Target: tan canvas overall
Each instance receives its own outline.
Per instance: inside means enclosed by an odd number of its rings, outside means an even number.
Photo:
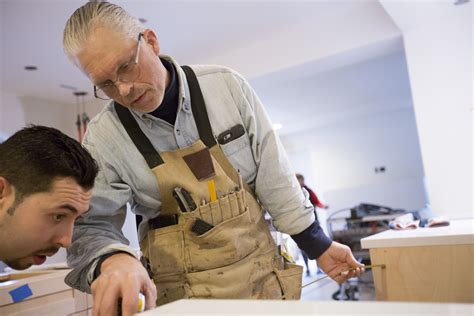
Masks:
[[[213,136],[201,91],[195,75],[191,68],[185,66],[184,69],[190,86],[193,114],[201,139],[189,147],[169,152],[157,153],[128,110],[116,103],[115,107],[119,117],[133,141],[146,160],[156,177],[160,192],[162,203],[159,216],[149,222],[150,230],[140,244],[142,252],[157,288],[158,298],[156,304],[160,305],[182,298],[235,298],[258,299],[300,299],[302,267],[286,263],[278,252],[263,216],[261,207],[247,186],[243,188],[239,185],[239,174],[227,159]],[[193,210],[183,212],[178,205],[173,193],[174,188],[184,188],[190,193],[197,207]],[[202,234],[195,233],[192,228],[198,218],[214,227]],[[210,203],[209,181],[214,181],[218,199]]]

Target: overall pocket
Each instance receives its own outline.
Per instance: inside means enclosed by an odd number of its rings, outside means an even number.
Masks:
[[[157,298],[156,303],[158,306],[178,300],[192,297],[192,293],[189,286],[184,274],[180,275],[174,274],[176,275],[164,275],[154,276],[153,280],[155,284],[157,292]]]
[[[272,297],[264,296],[264,298],[281,298],[281,290],[279,284],[273,271],[274,269],[272,262],[275,253],[274,249],[267,250],[266,253],[262,253],[261,249],[257,250],[233,264],[209,270],[189,273],[186,276],[192,292],[192,297],[199,298],[215,298],[232,299],[236,298],[243,299],[253,299],[262,298],[262,294],[264,283],[268,276],[272,274],[278,291],[276,296]]]
[[[302,286],[302,276],[303,268],[300,266],[295,264],[285,263],[285,270],[275,270],[276,275],[281,287],[283,294],[283,299],[288,300],[299,300],[301,296]]]
[[[184,272],[184,262],[183,247],[184,243],[183,238],[183,233],[180,225],[173,225],[167,227],[155,229],[148,232],[148,258],[150,262],[151,271],[156,275],[182,273]]]
[[[249,220],[248,210],[240,215],[224,221],[203,234],[198,235],[190,230],[193,223],[193,219],[188,220],[184,234],[185,238],[187,262],[189,263],[188,267],[188,271],[193,272],[217,268],[232,264],[242,259],[258,248],[258,232],[255,231],[257,227]]]

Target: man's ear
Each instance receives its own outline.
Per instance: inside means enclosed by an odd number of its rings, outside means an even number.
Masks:
[[[147,30],[143,31],[143,37],[146,43],[152,46],[152,48],[156,55],[158,56],[160,51],[160,47],[158,39],[154,31],[150,29],[145,29]]]
[[[10,203],[7,201],[11,200],[13,195],[14,195],[14,191],[13,187],[9,181],[5,178],[0,176],[0,210],[3,210],[8,203]]]

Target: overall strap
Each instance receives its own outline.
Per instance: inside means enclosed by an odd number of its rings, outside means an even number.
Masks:
[[[150,169],[152,169],[159,165],[163,164],[165,162],[163,160],[139,126],[137,122],[130,112],[130,110],[122,106],[116,102],[114,102],[114,106],[120,120],[131,139],[139,151],[145,159]]]
[[[197,78],[193,70],[188,66],[182,66],[182,68],[185,73],[189,87],[191,98],[191,105],[193,114],[200,138],[206,146],[210,148],[217,144],[212,131],[204,100]]]

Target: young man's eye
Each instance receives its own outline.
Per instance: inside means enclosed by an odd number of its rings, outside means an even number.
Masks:
[[[66,215],[64,214],[55,214],[53,215],[53,219],[55,222],[59,222],[62,221],[65,217],[66,219]]]

